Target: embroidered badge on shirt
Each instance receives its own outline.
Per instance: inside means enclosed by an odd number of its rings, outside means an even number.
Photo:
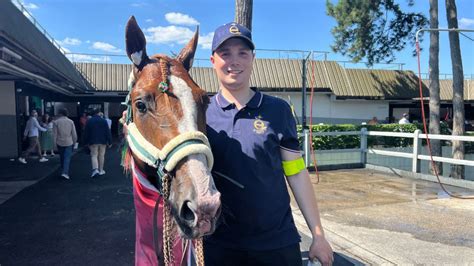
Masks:
[[[262,134],[266,132],[267,126],[266,127],[265,122],[261,120],[263,118],[260,115],[256,117],[254,123],[253,122],[254,129],[253,131],[258,134]]]

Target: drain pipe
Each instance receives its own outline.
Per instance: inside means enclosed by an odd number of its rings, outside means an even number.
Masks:
[[[0,59],[0,70],[14,75],[18,75],[37,82],[39,86],[47,89],[51,89],[57,92],[64,94],[68,96],[74,96],[74,93],[70,92],[70,91],[59,86],[53,83],[48,79],[30,72],[16,66],[2,59]]]

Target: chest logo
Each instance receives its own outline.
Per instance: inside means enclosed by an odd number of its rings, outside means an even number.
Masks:
[[[264,122],[260,119],[263,117],[259,116],[257,117],[256,117],[254,122],[253,123],[254,129],[253,131],[258,134],[264,134],[266,132],[267,128],[267,127]]]

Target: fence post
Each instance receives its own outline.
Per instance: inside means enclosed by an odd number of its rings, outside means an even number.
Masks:
[[[419,135],[421,131],[418,129],[414,131],[413,144],[413,149],[412,168],[412,172],[417,173],[421,172],[420,171],[420,161],[418,158],[419,153],[420,149],[420,142]]]
[[[312,140],[310,140],[309,131],[308,129],[304,129],[303,131],[304,135],[304,148],[303,146],[304,152],[304,159],[306,167],[310,167],[311,165],[311,150],[309,145],[312,145]]]
[[[361,127],[360,138],[361,139],[360,146],[360,155],[361,153],[360,161],[364,168],[367,162],[367,128],[363,127],[362,129]]]

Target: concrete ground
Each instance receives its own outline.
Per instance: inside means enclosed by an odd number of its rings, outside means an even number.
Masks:
[[[410,179],[365,169],[346,170],[320,172],[320,182],[316,185],[316,176],[312,176],[313,185],[318,199],[323,224],[326,234],[334,249],[352,260],[354,264],[390,265],[395,264],[431,264],[474,265],[474,210],[474,201],[451,198],[442,191],[438,184],[426,181]],[[293,201],[295,219],[299,229],[304,235],[310,235],[303,218]],[[474,191],[455,187],[447,186],[448,190],[458,195],[474,195]],[[303,240],[303,246],[309,244]]]
[[[105,175],[96,179],[90,178],[90,156],[81,151],[73,157],[71,167],[71,180],[62,179],[59,175],[57,158],[40,166],[48,166],[56,171],[42,178],[39,173],[43,169],[43,174],[47,174],[44,169],[34,168],[35,164],[28,164],[30,172],[35,172],[42,180],[27,187],[0,205],[0,266],[17,265],[134,265],[135,216],[131,186],[131,179],[123,175],[122,169],[119,165],[119,153],[116,148],[110,148],[106,154]],[[9,181],[3,183],[6,187]],[[26,165],[21,168],[27,169]]]
[[[119,162],[119,153],[115,147],[107,151],[106,175],[97,179],[90,179],[90,157],[82,151],[73,156],[70,181],[59,177],[57,157],[44,164],[32,161],[26,166],[10,161],[0,161],[0,196],[4,199],[0,203],[0,265],[132,265],[134,260],[134,237],[135,216],[131,191],[131,180],[123,174]],[[447,197],[436,183],[406,178],[366,169],[354,169],[321,172],[319,184],[312,180],[319,202],[323,224],[328,238],[337,253],[335,265],[440,264],[463,265],[474,264],[474,202],[470,200],[459,200]],[[308,250],[310,242],[310,236],[301,213],[295,207],[294,212],[295,221],[302,235],[302,251]],[[448,186],[449,190],[457,194],[473,195],[474,191]]]

